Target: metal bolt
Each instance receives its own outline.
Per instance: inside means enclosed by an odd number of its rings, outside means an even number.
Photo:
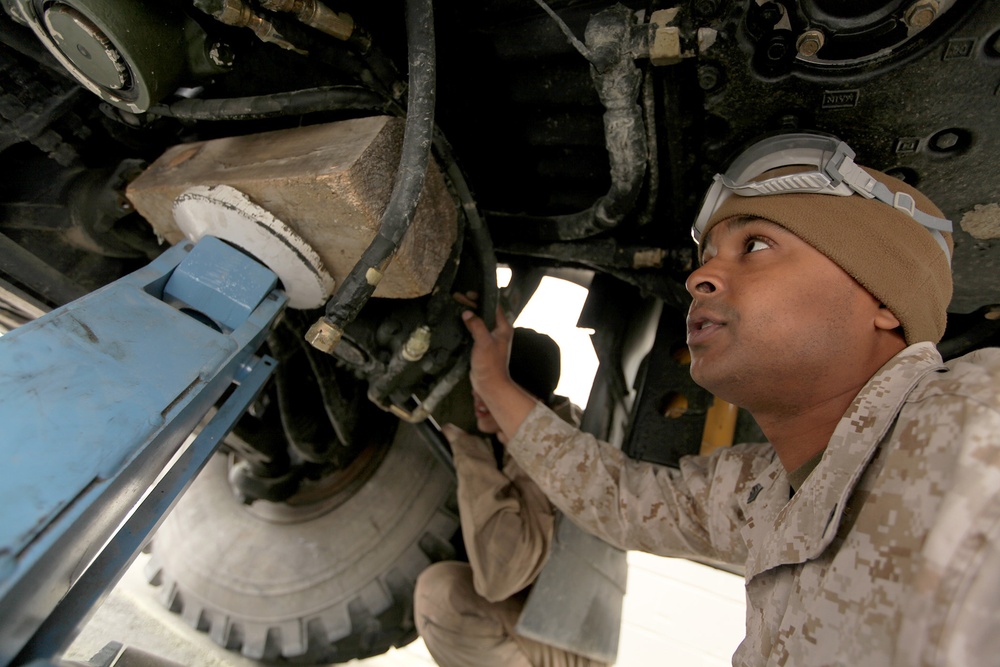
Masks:
[[[761,45],[764,51],[764,55],[767,61],[773,65],[786,64],[791,56],[791,48],[790,39],[783,33],[786,31],[778,31],[774,33]]]
[[[934,138],[934,147],[939,150],[949,150],[955,147],[959,142],[959,136],[953,132],[945,132]]]
[[[701,89],[707,92],[713,91],[718,87],[720,79],[720,73],[717,67],[710,65],[703,65],[698,68],[698,82]]]
[[[927,27],[937,18],[940,8],[938,0],[918,0],[906,10],[904,17],[904,22],[909,28],[916,29],[922,29]]]
[[[805,57],[813,57],[823,47],[825,40],[824,32],[814,29],[803,32],[798,38],[796,44],[796,48],[799,55]]]
[[[703,17],[709,17],[714,15],[719,9],[719,0],[696,0],[694,7],[696,13]]]

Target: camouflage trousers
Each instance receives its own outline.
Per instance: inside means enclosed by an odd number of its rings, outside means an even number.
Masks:
[[[442,667],[599,667],[604,664],[518,635],[513,631],[525,603],[526,591],[499,602],[491,602],[476,594],[473,584],[471,567],[466,563],[447,561],[431,565],[418,577],[414,599],[414,614],[417,628],[434,660]]]

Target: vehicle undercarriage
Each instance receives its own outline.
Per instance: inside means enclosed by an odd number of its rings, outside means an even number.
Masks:
[[[591,328],[601,366],[588,407],[592,429],[638,458],[670,464],[698,449],[711,397],[691,383],[682,362],[684,279],[695,259],[689,228],[709,182],[741,150],[766,134],[804,129],[837,135],[857,151],[858,161],[919,186],[955,224],[954,291],[942,353],[948,358],[1000,340],[1000,113],[1000,5],[984,0],[703,0],[625,3],[524,0],[317,3],[313,0],[0,0],[0,148],[6,176],[0,184],[0,327],[8,329],[131,272],[183,238],[224,233],[219,225],[200,229],[176,214],[181,198],[199,215],[243,205],[262,208],[282,234],[323,261],[278,260],[294,304],[268,338],[267,349],[280,363],[276,378],[156,537],[151,575],[167,605],[226,647],[265,661],[324,663],[374,655],[414,638],[409,596],[420,568],[460,551],[446,447],[431,419],[471,426],[466,373],[469,345],[453,293],[475,292],[488,319],[501,297],[493,280],[498,261],[514,271],[501,301],[516,314],[544,274],[564,275],[591,289],[579,326]],[[754,425],[742,416],[735,437],[753,434]],[[246,239],[247,251],[277,243]],[[683,410],[664,410],[680,396]]]

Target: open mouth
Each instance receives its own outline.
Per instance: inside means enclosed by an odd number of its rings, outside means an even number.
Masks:
[[[696,315],[688,317],[687,343],[689,346],[702,344],[727,324],[719,319],[704,315]]]

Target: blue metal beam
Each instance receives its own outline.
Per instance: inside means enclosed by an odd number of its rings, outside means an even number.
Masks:
[[[0,665],[18,664],[29,657],[50,658],[71,640],[77,622],[113,582],[138,549],[258,391],[274,366],[273,359],[257,360],[254,354],[287,301],[271,272],[241,252],[211,237],[194,246],[188,242],[174,247],[145,268],[0,337]],[[233,383],[241,384],[238,401],[219,410],[227,416],[209,429],[207,439],[174,458],[193,430]],[[146,505],[143,496],[167,466],[173,466],[161,480],[171,497]],[[41,631],[44,642],[32,639]]]

